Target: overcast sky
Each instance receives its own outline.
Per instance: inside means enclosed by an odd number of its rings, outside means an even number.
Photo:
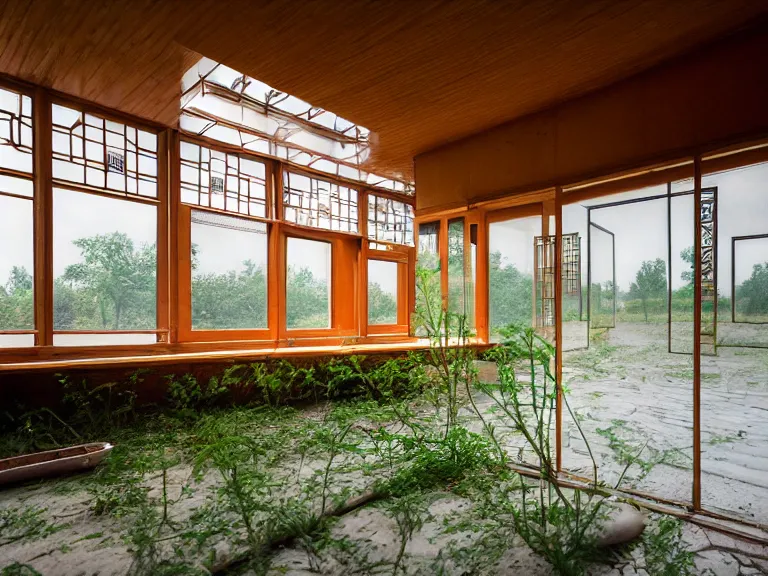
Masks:
[[[151,206],[58,189],[54,193],[54,274],[61,275],[67,266],[80,261],[80,252],[71,242],[78,238],[118,231],[127,233],[137,245],[156,242],[156,209]],[[718,252],[719,286],[721,294],[730,296],[731,236],[768,233],[768,163],[703,178],[705,186],[717,186],[719,191],[718,220],[719,248]],[[616,281],[622,290],[627,290],[642,262],[658,258],[667,259],[666,200],[658,200],[592,211],[593,221],[616,233]],[[32,223],[32,205],[28,200],[0,196],[0,282],[5,283],[14,264],[33,270]],[[263,243],[255,239],[251,248],[241,242],[242,234],[221,228],[201,227],[194,239],[201,249],[200,272],[219,272],[241,268],[243,260],[250,258],[259,265],[265,265],[266,255]],[[532,271],[532,237],[540,233],[539,218],[527,218],[491,225],[490,249],[501,251],[506,262],[512,263],[522,270]],[[693,198],[689,196],[673,199],[672,260],[672,277],[674,289],[683,285],[680,275],[686,266],[680,257],[680,251],[693,244]],[[329,265],[325,243],[298,242],[290,250],[290,264],[310,268],[317,277],[326,277]],[[735,280],[739,283],[750,276],[753,264],[768,261],[768,241],[751,241],[738,244]],[[593,237],[593,281],[602,281],[611,278],[609,248],[597,232]],[[582,235],[582,249],[586,251],[586,210],[583,205],[564,205],[563,210],[563,233],[578,232]],[[396,292],[396,282],[390,269],[375,266],[370,271],[370,279],[389,291]],[[613,196],[591,201],[592,205],[643,194],[665,193],[666,188],[662,186],[637,193]],[[0,183],[0,189],[20,193],[19,183],[4,178]],[[675,187],[684,190],[691,183],[682,183]],[[586,282],[586,265],[582,272]]]

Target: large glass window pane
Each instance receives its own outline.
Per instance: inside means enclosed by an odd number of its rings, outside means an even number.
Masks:
[[[0,300],[0,331],[9,330],[34,330],[33,274],[33,205],[31,199],[26,199],[4,196],[0,190]],[[8,335],[0,341],[0,347],[30,345],[29,338]]]
[[[200,211],[193,211],[191,219],[192,265],[192,330],[245,329],[267,329],[267,273],[268,251],[267,225],[261,222]]]
[[[670,319],[678,312],[669,306],[670,281],[673,294],[672,302],[685,305],[687,285],[683,261],[676,255],[691,243],[690,215],[677,204],[671,207],[666,184],[581,201],[563,207],[563,232],[583,235],[582,295],[563,296],[564,327],[571,323],[575,329],[564,343],[571,349],[563,354],[563,383],[575,421],[567,410],[563,414],[562,460],[564,468],[581,476],[592,476],[591,453],[597,461],[599,479],[612,486],[621,479],[621,487],[632,488],[671,500],[686,502],[691,500],[692,474],[693,403],[692,364],[690,355],[669,353]],[[588,340],[582,323],[588,311],[590,329]],[[680,337],[678,346],[691,348],[692,332],[686,342]],[[585,434],[589,447],[584,442],[580,430]]]
[[[768,234],[768,196],[765,191],[768,180],[768,162],[704,176],[702,180],[702,201],[707,200],[705,190],[716,189],[714,210],[701,206],[702,271],[706,273],[712,261],[706,251],[711,246],[715,265],[714,282],[717,298],[705,286],[706,274],[702,274],[701,363],[701,491],[703,507],[717,512],[735,514],[751,521],[765,524],[768,520],[768,369],[768,242],[764,236]],[[713,324],[712,306],[717,305],[717,316]],[[712,346],[713,333],[716,345]]]
[[[306,329],[329,328],[331,323],[331,243],[290,237],[287,240],[286,324],[288,329]]]
[[[541,235],[541,216],[535,216],[490,223],[489,229],[489,320],[491,341],[497,341],[501,338],[499,330],[511,324],[518,324],[530,327],[533,323],[534,306],[533,295],[534,251],[534,238]]]
[[[157,213],[156,206],[56,188],[54,192],[54,330],[68,331],[73,330],[102,331],[125,330],[147,330],[156,328],[156,255]]]
[[[368,263],[368,325],[386,325],[397,324],[398,300],[398,264],[395,262],[370,259]]]

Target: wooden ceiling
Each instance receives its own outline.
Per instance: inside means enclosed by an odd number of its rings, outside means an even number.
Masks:
[[[275,0],[268,2],[249,0],[6,0],[0,3],[0,73],[14,76],[172,127],[177,124],[181,75],[202,54],[367,127],[377,135],[372,163],[377,169],[412,177],[412,159],[416,154],[607,85],[738,29],[768,12],[768,3],[761,0],[410,0]]]

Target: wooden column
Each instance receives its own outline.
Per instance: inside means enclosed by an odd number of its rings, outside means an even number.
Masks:
[[[555,268],[555,330],[555,371],[557,391],[556,404],[556,471],[560,472],[562,468],[562,373],[563,359],[562,349],[563,345],[562,322],[562,195],[562,188],[557,187],[555,191],[554,209],[555,221],[555,258],[554,262]]]
[[[170,270],[169,238],[170,222],[169,205],[171,204],[170,163],[171,134],[169,129],[158,133],[158,177],[157,186],[159,203],[157,217],[157,275],[156,284],[157,298],[156,315],[157,329],[167,331],[158,335],[159,341],[168,342],[170,338],[170,314],[171,298]]]
[[[36,88],[34,96],[33,108],[34,168],[34,282],[35,320],[37,331],[36,346],[51,346],[53,342],[53,197],[52,174],[52,123],[51,102],[48,94],[43,88]]]
[[[702,178],[701,159],[697,154],[694,161],[694,220],[695,224],[694,251],[694,329],[693,356],[693,481],[692,502],[694,510],[701,510],[701,419],[700,409],[701,393],[701,315],[702,311],[701,298],[702,281],[701,274],[701,182]]]

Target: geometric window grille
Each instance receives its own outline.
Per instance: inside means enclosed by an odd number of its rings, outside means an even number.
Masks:
[[[536,299],[535,307],[536,323],[536,328],[544,328],[555,327],[555,292],[554,288],[555,274],[555,256],[556,236],[536,236],[534,242],[534,263]]]
[[[413,247],[413,210],[410,204],[370,194],[368,204],[368,237],[372,240],[401,244]]]
[[[158,155],[156,134],[125,124],[107,119],[65,106],[52,104],[52,131],[53,175],[55,179],[73,182],[111,191],[153,198],[157,198],[157,181]]]
[[[358,194],[356,189],[312,177],[285,171],[284,175],[283,190],[283,217],[285,221],[312,227],[335,231],[358,233]]]
[[[700,246],[701,250],[700,267],[701,293],[702,310],[701,315],[700,348],[702,354],[712,355],[716,354],[717,295],[716,252],[717,248],[716,229],[715,225],[717,217],[717,188],[712,188],[701,189],[700,212]]]
[[[266,165],[262,162],[235,154],[230,154],[188,142],[181,141],[181,168],[180,173],[181,199],[183,203],[222,210],[231,213],[267,218]]]
[[[32,99],[28,96],[0,88],[0,167],[7,168],[32,174],[33,169],[32,144],[33,140],[32,117]]]
[[[569,295],[577,295],[581,292],[580,241],[580,237],[578,233],[562,234],[563,249],[562,254],[562,281],[564,294]]]

